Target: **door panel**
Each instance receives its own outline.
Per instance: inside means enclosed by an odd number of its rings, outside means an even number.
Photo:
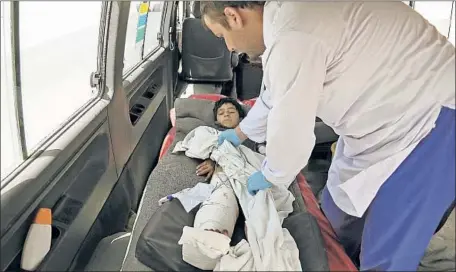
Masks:
[[[138,207],[140,199],[149,175],[156,164],[158,160],[158,156],[160,151],[162,142],[168,130],[167,119],[168,121],[168,112],[166,102],[167,101],[163,100],[156,110],[146,129],[138,143],[124,170],[121,175],[120,180],[133,185],[134,191],[134,195],[131,196],[131,204],[132,210],[136,211]]]
[[[109,133],[107,124],[104,124],[92,139],[81,155],[68,171],[67,179],[74,182],[62,197],[52,206],[54,211],[54,225],[58,227],[59,231],[54,237],[54,242],[53,251],[48,255],[46,260],[41,266],[40,270],[66,270],[70,265],[99,214],[108,197],[117,181],[117,175],[110,145]],[[59,194],[58,190],[53,190],[57,196]],[[49,204],[56,201],[50,199]]]
[[[52,242],[52,250],[42,264],[42,270],[53,269],[62,271],[67,269],[110,193],[117,180],[117,175],[113,158],[108,127],[105,100],[100,102],[73,125],[49,147],[30,163],[28,168],[24,170],[13,180],[2,189],[1,207],[2,211],[1,266],[2,270],[7,268],[15,270],[19,264],[21,250],[29,227],[35,215],[35,210],[40,207],[50,208],[54,211],[53,218],[54,238]],[[39,164],[41,160],[52,160],[47,167],[34,174],[36,167],[32,167]],[[96,112],[97,107],[105,107],[89,123],[83,122]],[[65,137],[77,135],[69,144],[65,145]]]

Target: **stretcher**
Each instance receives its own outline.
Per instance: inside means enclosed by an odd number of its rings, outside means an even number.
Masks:
[[[304,204],[306,211],[315,218],[323,238],[323,245],[315,245],[316,247],[323,246],[325,250],[327,257],[329,269],[331,271],[353,271],[357,269],[348,256],[345,253],[343,248],[339,243],[336,236],[329,223],[321,211],[318,202],[304,176],[301,173],[297,178],[297,182]],[[160,154],[160,160],[169,152],[169,149],[174,140],[176,133],[176,128],[174,125],[168,133],[164,140]],[[222,97],[221,95],[205,94],[198,95],[193,95],[188,98],[193,99],[216,101]],[[243,105],[253,106],[256,100],[257,99],[250,99],[252,100],[242,101]],[[175,125],[175,113],[172,109],[171,114],[171,123]]]

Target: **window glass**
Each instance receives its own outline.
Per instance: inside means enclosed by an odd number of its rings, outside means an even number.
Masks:
[[[102,2],[30,1],[20,1],[19,6],[19,34],[20,78],[22,95],[23,115],[27,156],[31,154],[42,141],[63,125],[71,116],[96,95],[90,85],[90,73],[97,71],[97,61],[99,30]],[[11,35],[2,30],[2,121],[1,125],[2,135],[2,178],[4,177],[3,164],[17,165],[17,148],[11,148],[9,152],[14,153],[10,159],[3,160],[4,150],[3,135],[10,135],[10,143],[18,142],[14,105],[13,101],[14,91],[12,77],[8,74],[13,72],[10,57],[4,48],[11,47],[11,41],[5,43],[4,35]],[[3,103],[7,103],[7,108],[3,107]],[[4,114],[8,121],[4,122]],[[21,161],[25,158],[20,154]],[[4,96],[7,102],[3,102]],[[7,18],[2,16],[2,20]]]
[[[415,1],[415,10],[419,13],[432,24],[436,27],[439,32],[447,38],[450,30],[451,12],[453,1]]]
[[[144,57],[145,57],[159,46],[159,40],[157,37],[158,33],[160,33],[161,23],[163,11],[162,13],[164,2],[149,2],[150,4],[148,16],[147,23],[146,33],[144,43]]]
[[[65,121],[94,96],[90,84],[90,73],[97,71],[97,61],[99,30],[102,2],[75,2],[57,1],[47,2],[25,1],[20,3],[20,31],[21,77],[26,138],[28,151],[32,149],[42,140]]]
[[[145,56],[146,56],[159,46],[159,41],[156,34],[160,32],[162,12],[164,2],[152,1],[154,2],[140,1],[132,1],[130,5],[130,9],[127,28],[125,48],[123,73],[124,75],[129,72],[132,68],[142,61]]]
[[[139,35],[140,34],[137,30],[139,15],[139,8],[142,2],[130,2],[130,9],[127,27],[126,39],[124,56],[124,60],[123,75],[128,71],[134,66],[142,60],[141,51],[142,44],[142,40],[137,41],[137,31]]]

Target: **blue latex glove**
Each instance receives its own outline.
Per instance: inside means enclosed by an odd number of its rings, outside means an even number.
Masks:
[[[227,129],[219,134],[218,141],[218,145],[220,145],[226,140],[230,142],[236,147],[240,145],[241,143],[241,141],[234,129]]]
[[[259,190],[263,190],[264,189],[269,188],[273,185],[269,182],[268,182],[264,176],[261,172],[262,171],[258,171],[254,173],[248,178],[247,186],[248,190],[248,191],[251,195],[255,195]]]

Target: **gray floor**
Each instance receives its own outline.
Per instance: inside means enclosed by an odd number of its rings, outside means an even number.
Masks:
[[[94,252],[91,259],[87,265],[84,270],[87,271],[120,271],[130,237],[131,233],[121,232],[105,238],[101,240]]]
[[[146,186],[140,206],[138,210],[138,215],[134,224],[128,247],[125,254],[123,259],[123,263],[121,267],[121,271],[152,271],[150,268],[143,264],[137,259],[135,255],[136,245],[141,232],[146,225],[154,211],[156,210],[157,203],[156,203],[154,198],[150,198],[148,192],[153,190],[152,182],[148,182]]]

